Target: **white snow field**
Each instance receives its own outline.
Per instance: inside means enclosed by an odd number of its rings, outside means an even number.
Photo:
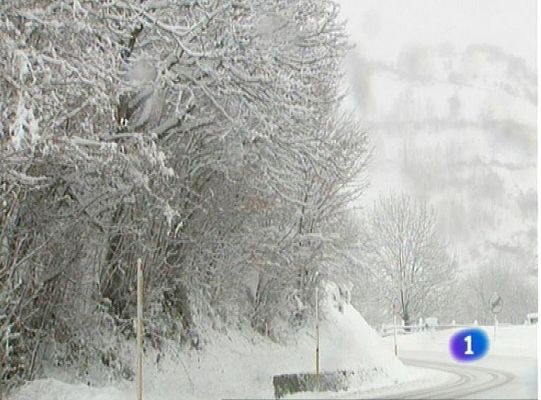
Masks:
[[[148,359],[144,372],[144,399],[149,400],[158,400],[240,398],[274,398],[272,377],[277,374],[301,372],[311,372],[315,370],[315,331],[311,328],[300,333],[287,345],[280,345],[245,332],[238,332],[229,336],[215,335],[204,350],[161,360],[158,368]],[[322,308],[322,319],[320,329],[321,370],[351,369],[367,371],[369,381],[359,382],[353,391],[365,390],[394,385],[423,381],[427,376],[425,370],[405,366],[394,355],[391,349],[339,292],[338,288],[332,284],[327,287],[327,295]],[[108,387],[91,387],[81,384],[69,384],[53,378],[31,381],[11,396],[8,400],[126,400],[135,398],[135,387],[133,382],[118,382]],[[336,397],[337,393],[304,394],[300,397]]]

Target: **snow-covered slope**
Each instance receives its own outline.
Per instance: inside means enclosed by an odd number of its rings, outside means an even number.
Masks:
[[[272,376],[278,374],[315,371],[315,329],[307,329],[300,333],[287,345],[280,345],[245,332],[237,332],[226,336],[216,334],[209,345],[199,352],[182,353],[177,357],[172,356],[155,366],[153,357],[148,352],[145,370],[145,400],[158,400],[237,398],[273,398]],[[349,303],[335,284],[329,284],[322,311],[322,319],[320,328],[321,370],[349,369],[371,371],[369,380],[359,383],[363,390],[421,378],[419,372],[405,367],[394,355],[378,335]],[[120,382],[108,387],[92,388],[85,385],[69,384],[53,379],[44,379],[29,383],[8,400],[126,400],[134,398],[135,389],[132,382]]]
[[[493,259],[505,260],[529,273],[535,272],[537,202],[536,173],[536,101],[537,77],[522,59],[509,55],[498,47],[483,45],[472,45],[461,51],[443,46],[437,47],[412,47],[399,54],[394,63],[367,60],[359,55],[351,59],[350,83],[353,88],[350,104],[363,118],[375,149],[370,169],[371,187],[363,201],[367,203],[380,194],[392,191],[405,191],[429,202],[439,210],[441,230],[456,253],[460,267],[467,270]]]

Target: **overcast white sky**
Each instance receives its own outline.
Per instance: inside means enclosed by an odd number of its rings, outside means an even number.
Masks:
[[[471,44],[483,43],[499,46],[507,52],[524,59],[532,69],[536,69],[536,0],[337,0],[342,6],[342,14],[349,22],[349,30],[362,55],[369,59],[394,61],[400,52],[411,45],[438,45],[442,43],[450,43],[459,51]]]

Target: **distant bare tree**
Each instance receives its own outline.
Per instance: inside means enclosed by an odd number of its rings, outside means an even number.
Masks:
[[[394,311],[409,325],[417,319],[439,311],[447,301],[456,276],[456,266],[443,241],[438,238],[436,231],[436,212],[432,208],[405,195],[392,195],[388,197],[381,197],[367,214],[365,231],[361,235],[361,263],[368,275],[368,284],[375,290],[380,301],[387,307],[387,311]]]
[[[465,275],[460,285],[461,289],[458,295],[457,301],[452,309],[455,315],[454,319],[466,322],[477,320],[480,324],[492,324],[493,316],[489,304],[491,296],[496,292],[503,298],[503,308],[497,319],[502,322],[523,324],[527,313],[537,311],[537,277],[530,276],[508,263],[504,256],[497,260],[491,260],[477,270]]]

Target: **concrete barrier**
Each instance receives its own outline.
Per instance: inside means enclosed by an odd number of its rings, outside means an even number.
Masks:
[[[323,372],[318,375],[314,373],[303,373],[278,375],[273,377],[273,381],[275,398],[279,399],[287,395],[302,392],[307,392],[330,391],[335,392],[348,389],[352,378],[357,374],[353,371],[342,370],[333,372]]]

